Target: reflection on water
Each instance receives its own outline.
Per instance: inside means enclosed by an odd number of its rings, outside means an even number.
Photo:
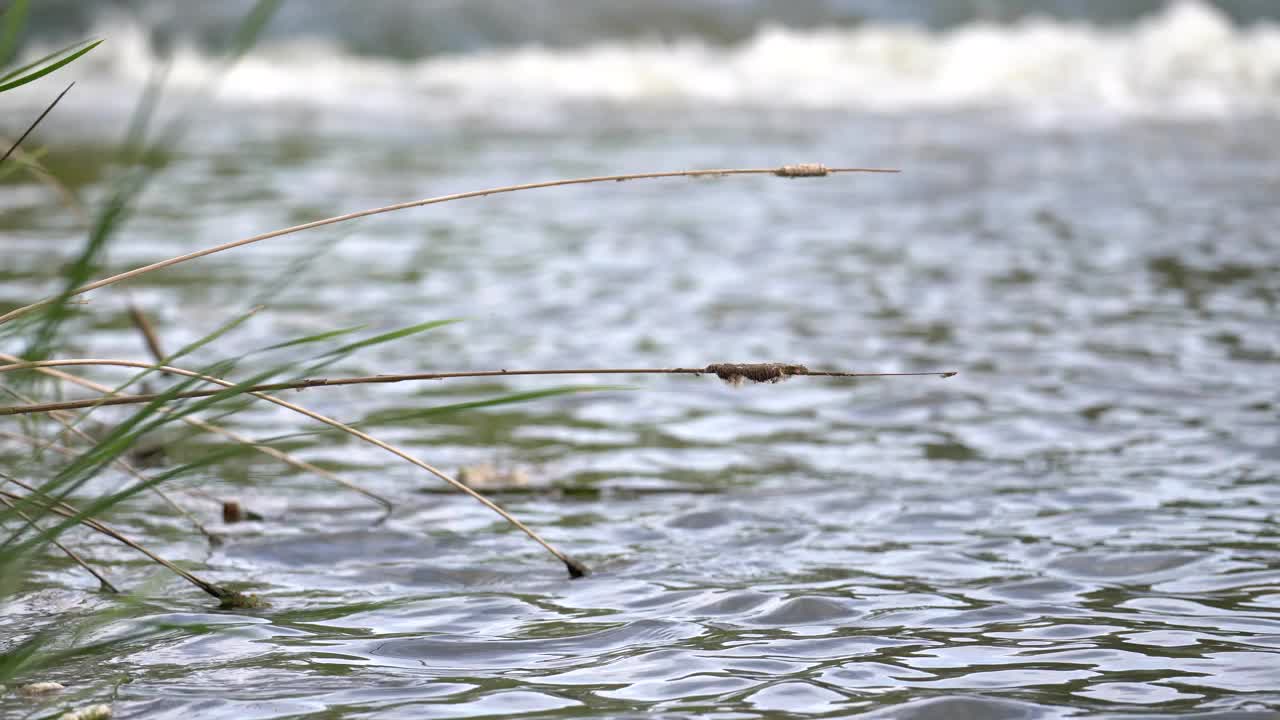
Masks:
[[[467,322],[356,356],[341,370],[359,372],[571,365],[686,365],[771,359],[863,370],[961,370],[953,380],[815,381],[734,390],[708,378],[636,378],[637,391],[586,394],[384,427],[377,432],[446,468],[486,463],[519,468],[550,491],[502,494],[502,503],[598,571],[578,582],[488,512],[375,451],[330,437],[295,437],[298,453],[403,502],[390,521],[373,528],[377,508],[265,461],[239,461],[204,489],[237,496],[269,519],[224,528],[231,542],[210,550],[142,500],[117,523],[224,582],[248,581],[272,602],[270,610],[226,614],[119,548],[76,537],[137,600],[105,599],[56,557],[7,608],[0,638],[113,606],[125,614],[97,632],[121,636],[156,620],[169,626],[158,639],[130,641],[50,671],[49,678],[115,701],[122,717],[173,718],[566,716],[650,713],[730,716],[1042,717],[1078,713],[1262,717],[1279,706],[1280,594],[1276,277],[1280,277],[1273,121],[1034,130],[981,114],[865,118],[837,115],[731,124],[712,112],[648,120],[583,110],[583,125],[545,132],[438,128],[428,148],[400,135],[352,141],[307,131],[184,150],[110,259],[121,268],[333,212],[513,181],[631,170],[818,160],[899,164],[904,175],[786,182],[771,178],[572,188],[409,211],[216,256],[130,286],[173,347],[206,333],[287,273],[269,308],[222,342],[228,355],[290,336],[366,322],[378,329],[452,316]],[[76,247],[47,190],[10,182],[0,196],[0,301],[9,305],[47,290],[48,271]],[[306,391],[300,400],[343,419],[492,395],[496,385],[438,384]],[[116,294],[99,292],[79,325],[74,355],[142,356]],[[267,437],[309,428],[268,407],[234,417],[238,430]],[[22,717],[31,706],[4,698],[0,717]],[[547,382],[511,379],[510,389],[546,388]]]

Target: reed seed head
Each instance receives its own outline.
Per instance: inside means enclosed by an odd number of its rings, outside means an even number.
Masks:
[[[829,174],[829,169],[823,165],[815,163],[802,163],[796,164],[784,165],[773,172],[780,177],[792,178],[801,177],[822,177]]]
[[[781,382],[795,375],[805,375],[809,373],[807,366],[796,364],[772,363],[755,363],[747,364],[725,363],[717,363],[706,366],[705,372],[717,375],[720,379],[737,388],[748,381],[759,383],[776,383]]]

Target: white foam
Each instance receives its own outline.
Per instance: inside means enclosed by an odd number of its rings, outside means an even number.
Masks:
[[[709,104],[885,111],[996,107],[1050,116],[1103,115],[1118,116],[1215,117],[1247,113],[1280,114],[1280,26],[1263,24],[1237,28],[1223,13],[1198,0],[1182,0],[1134,24],[1117,28],[1043,19],[1008,25],[973,23],[942,32],[879,24],[807,32],[767,26],[742,45],[718,48],[699,41],[600,44],[560,51],[538,47],[429,58],[413,62],[348,55],[325,41],[292,42],[262,47],[241,61],[221,84],[220,98],[229,103],[335,108],[345,112],[400,110],[411,107],[503,114],[574,102]],[[116,26],[101,29],[108,42],[89,56],[94,76],[141,84],[155,63],[140,30]],[[180,87],[201,88],[218,62],[188,47],[177,50],[169,82]]]

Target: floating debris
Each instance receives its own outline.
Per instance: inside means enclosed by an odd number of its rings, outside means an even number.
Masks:
[[[222,501],[222,517],[224,524],[233,524],[246,521],[265,521],[265,516],[250,509],[245,508],[238,500],[232,499]]]
[[[18,694],[27,697],[35,697],[54,693],[65,689],[65,686],[57,682],[46,681],[31,683],[18,688]]]
[[[461,467],[458,472],[457,479],[471,488],[479,490],[507,490],[515,488],[528,488],[532,483],[531,479],[527,472],[520,468],[501,468],[492,464],[485,463]]]
[[[104,704],[97,704],[63,714],[59,718],[59,720],[107,720],[113,717],[113,712],[111,706]]]

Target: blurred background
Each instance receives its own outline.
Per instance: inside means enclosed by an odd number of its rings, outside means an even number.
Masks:
[[[385,0],[367,5],[331,0],[286,5],[275,17],[267,37],[278,39],[306,37],[325,38],[353,54],[413,59],[436,54],[480,51],[523,45],[570,47],[599,42],[634,40],[700,40],[713,44],[730,44],[750,39],[764,24],[795,29],[847,29],[881,23],[897,23],[937,31],[981,22],[1008,23],[1031,19],[1050,19],[1102,25],[1127,23],[1165,8],[1166,0],[958,0],[942,3],[919,0],[697,0],[651,0],[641,3],[607,0],[584,4],[566,0],[534,0],[516,5],[498,0]],[[109,0],[89,3],[72,0],[44,0],[31,9],[35,34],[77,37],[91,32],[107,15],[140,20],[163,42],[182,36],[212,47],[225,42],[232,29],[252,6],[251,0],[234,0],[213,4],[180,4],[158,0]],[[1268,0],[1219,0],[1207,4],[1233,23],[1247,24],[1280,18],[1280,8]]]
[[[841,382],[806,379],[735,391],[707,378],[634,378],[638,390],[594,393],[374,427],[439,466],[516,468],[541,490],[500,496],[504,504],[600,572],[574,584],[485,510],[361,446],[303,435],[289,449],[404,502],[385,527],[319,480],[247,458],[204,475],[201,486],[243,498],[274,521],[225,528],[237,541],[213,552],[144,505],[119,522],[225,580],[252,576],[277,609],[252,617],[213,615],[185,590],[146,599],[132,617],[235,625],[215,636],[174,629],[163,641],[114,649],[111,664],[135,678],[119,690],[122,707],[149,717],[299,717],[334,706],[353,716],[678,713],[1029,717],[1143,712],[1241,718],[1276,710],[1280,536],[1280,324],[1280,4],[1269,0],[669,1],[285,2],[256,47],[229,69],[220,53],[250,3],[37,1],[23,58],[86,36],[107,41],[69,68],[3,96],[0,131],[14,136],[73,78],[77,85],[33,137],[50,172],[92,208],[115,178],[114,152],[149,81],[163,80],[158,127],[183,118],[182,138],[149,156],[162,171],[112,245],[101,275],[287,225],[388,203],[512,183],[632,171],[773,166],[795,162],[898,167],[903,174],[641,182],[544,190],[411,210],[270,241],[148,276],[126,287],[172,347],[197,339],[257,302],[268,307],[191,361],[198,364],[309,333],[364,323],[371,332],[452,316],[466,321],[353,357],[333,374],[560,366],[697,366],[712,362],[783,361],[861,371],[959,370],[957,378]],[[57,289],[56,271],[82,247],[85,223],[55,186],[12,173],[0,184],[0,306],[18,306]],[[301,399],[344,420],[549,387],[545,381],[309,390]],[[120,294],[107,289],[78,310],[65,354],[144,358]],[[309,429],[295,417],[254,406],[224,420],[249,435],[277,436]],[[88,614],[81,578],[55,564],[29,598],[71,598]],[[104,546],[94,551],[129,585],[150,571]],[[86,663],[78,671],[104,682],[106,668]]]
[[[285,4],[270,24],[260,49],[221,87],[221,100],[278,113],[288,108],[328,114],[376,112],[379,124],[438,123],[468,112],[490,122],[543,120],[556,102],[716,105],[728,108],[880,111],[1001,106],[1039,115],[1071,111],[1095,118],[1140,115],[1168,119],[1275,110],[1277,65],[1274,26],[1280,7],[1266,0],[1184,0],[1172,4],[1156,0],[967,0],[946,3],[867,0],[717,0],[579,3],[545,0],[516,4],[487,0],[414,2],[390,0],[367,5],[321,0]],[[90,2],[47,0],[34,5],[29,43],[36,46],[90,36],[112,38],[93,58],[97,93],[125,91],[103,82],[145,79],[161,57],[173,63],[169,82],[175,89],[200,84],[212,51],[224,48],[252,3]]]

